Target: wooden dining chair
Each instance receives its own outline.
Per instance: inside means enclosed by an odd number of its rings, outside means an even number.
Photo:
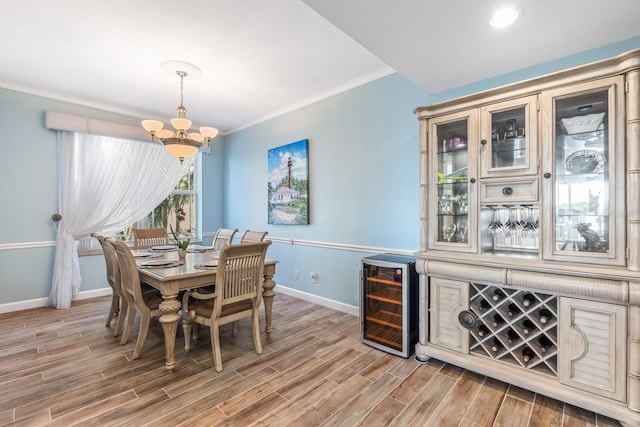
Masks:
[[[147,249],[156,246],[168,245],[169,243],[168,237],[165,230],[157,228],[159,229],[133,229],[133,241],[135,250],[142,249]]]
[[[240,243],[253,242],[259,242],[264,240],[268,233],[267,231],[257,231],[247,230],[241,235],[240,242]]]
[[[227,244],[231,244],[233,239],[235,235],[238,231],[237,229],[231,229],[219,228],[216,232],[213,241],[212,245],[214,250],[220,250],[223,246]]]
[[[183,309],[184,315],[183,324],[185,339],[185,350],[189,351],[192,332],[193,323],[209,326],[210,332],[214,366],[217,372],[222,371],[222,362],[220,346],[220,326],[247,317],[251,317],[254,343],[257,354],[262,354],[259,321],[259,310],[262,293],[262,281],[265,256],[271,241],[250,243],[243,243],[232,245],[225,245],[220,252],[216,276],[215,291],[211,293],[200,293],[197,289],[185,293],[183,297]]]
[[[158,317],[162,314],[158,306],[164,301],[159,291],[155,290],[143,292],[135,260],[128,246],[123,242],[106,239],[106,242],[112,244],[116,252],[121,274],[121,280],[122,292],[128,303],[127,322],[121,340],[121,345],[126,342],[133,326],[136,312],[140,313],[140,325],[138,335],[134,352],[133,359],[137,359],[140,355],[147,336],[151,318]]]
[[[268,232],[245,230],[240,239],[240,243],[258,242],[263,241],[266,236]],[[235,336],[237,332],[237,322],[233,322],[232,331],[232,335]]]
[[[128,307],[127,301],[122,295],[120,271],[116,254],[113,246],[107,243],[104,236],[92,232],[91,236],[97,239],[102,248],[106,265],[107,281],[112,290],[112,300],[109,313],[106,320],[106,326],[109,327],[114,317],[118,315],[118,319],[112,336],[118,336],[122,331]]]

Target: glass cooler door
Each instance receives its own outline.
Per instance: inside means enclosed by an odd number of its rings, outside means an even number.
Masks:
[[[404,341],[403,284],[404,269],[400,267],[384,267],[375,265],[365,264],[363,270],[363,302],[364,306],[363,317],[363,339],[397,351],[402,353]]]

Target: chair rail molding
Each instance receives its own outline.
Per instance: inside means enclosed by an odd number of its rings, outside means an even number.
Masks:
[[[44,241],[40,242],[32,242],[10,243],[0,244],[0,251],[5,250],[26,249],[46,247],[55,247],[55,241]]]
[[[357,252],[370,253],[388,253],[409,256],[414,256],[417,250],[411,250],[359,245],[335,243],[311,240],[299,239],[288,237],[269,236],[267,238],[275,243],[292,245],[296,245],[312,247],[317,247],[329,249]]]
[[[388,253],[409,256],[413,256],[417,250],[411,250],[360,245],[336,243],[302,239],[298,239],[290,237],[268,236],[268,239],[276,243],[281,244],[305,246],[347,251],[367,253]],[[9,243],[0,244],[0,251],[5,250],[28,249],[46,247],[55,247],[55,241],[44,241],[40,242],[31,242]],[[215,235],[215,232],[204,232],[203,237],[211,237]]]

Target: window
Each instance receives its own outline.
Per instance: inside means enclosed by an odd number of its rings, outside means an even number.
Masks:
[[[127,242],[133,242],[133,228],[164,228],[171,239],[172,237],[172,228],[181,239],[185,238],[201,240],[202,236],[199,219],[200,215],[199,185],[200,181],[199,168],[201,164],[200,154],[184,160],[188,165],[187,173],[182,177],[174,189],[165,200],[146,216],[112,237]],[[97,240],[93,238],[77,240],[77,247],[80,254],[90,255],[98,251],[102,251]]]
[[[133,228],[163,228],[172,239],[173,232],[181,238],[197,239],[201,238],[201,233],[198,229],[198,174],[199,156],[194,156],[183,161],[189,163],[187,173],[182,177],[174,189],[165,200],[146,216],[116,235],[126,241],[132,241]]]

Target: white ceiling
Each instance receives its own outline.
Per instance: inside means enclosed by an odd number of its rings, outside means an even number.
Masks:
[[[429,93],[434,93],[640,35],[640,0],[511,0],[525,12],[515,27],[498,31],[487,26],[491,11],[503,0],[180,0],[0,0],[0,86],[140,117],[169,120],[179,103],[179,79],[161,70],[160,63],[167,60],[183,60],[199,66],[204,74],[200,78],[185,81],[184,93],[187,116],[197,124],[215,126],[227,133],[389,74],[395,70]]]
[[[303,0],[309,5],[408,79],[428,93],[435,93],[624,40],[640,36],[640,0],[361,0]],[[488,24],[493,12],[506,4],[513,5],[522,11],[521,17],[510,27],[498,30],[491,28]]]

